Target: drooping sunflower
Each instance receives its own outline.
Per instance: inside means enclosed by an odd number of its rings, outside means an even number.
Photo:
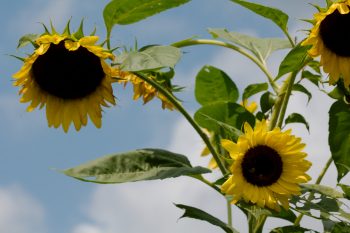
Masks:
[[[45,27],[46,32],[33,41],[32,43],[36,49],[31,55],[24,59],[24,63],[20,70],[12,76],[15,80],[14,85],[20,87],[19,93],[21,96],[20,102],[31,102],[26,110],[31,111],[38,107],[41,108],[46,107],[46,114],[49,127],[59,128],[61,124],[65,132],[67,132],[72,122],[77,130],[86,125],[89,117],[97,128],[101,127],[102,110],[101,106],[109,107],[109,103],[115,106],[115,100],[112,89],[113,76],[115,76],[115,71],[106,63],[105,59],[113,59],[115,55],[95,43],[100,39],[96,35],[86,36],[82,33],[82,23],[77,33],[71,34],[69,31],[69,22],[66,28],[62,34],[57,33],[53,26],[51,34]]]
[[[173,110],[174,108],[173,104],[162,94],[154,87],[140,78],[136,75],[130,72],[119,70],[121,69],[117,68],[117,75],[119,78],[119,82],[124,84],[125,86],[128,82],[133,84],[133,88],[134,94],[133,99],[136,100],[140,98],[142,98],[144,103],[145,104],[152,100],[155,96],[156,97],[161,100],[162,104],[162,108],[165,109]]]
[[[341,76],[343,78],[345,86],[348,88],[350,84],[350,47],[349,43],[350,38],[350,34],[347,29],[350,23],[350,0],[344,0],[333,3],[327,8],[329,9],[322,10],[314,15],[314,27],[312,28],[308,38],[301,45],[313,45],[309,51],[309,55],[313,57],[321,56],[320,63],[323,67],[324,72],[329,73],[329,83],[332,85],[336,83]]]
[[[247,122],[244,126],[245,133],[238,138],[237,143],[227,140],[222,140],[222,146],[228,151],[233,162],[230,168],[231,175],[227,181],[221,187],[222,192],[228,195],[232,195],[232,204],[243,198],[246,202],[250,202],[256,204],[260,207],[267,207],[280,212],[280,204],[286,209],[290,208],[288,199],[293,195],[300,195],[300,190],[299,183],[304,183],[310,180],[310,176],[305,173],[312,164],[304,158],[308,155],[302,151],[306,144],[301,143],[301,139],[291,134],[291,129],[283,132],[278,128],[268,131],[266,121],[257,122],[254,130]]]

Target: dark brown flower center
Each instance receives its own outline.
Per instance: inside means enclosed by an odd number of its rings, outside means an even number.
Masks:
[[[241,166],[243,175],[246,181],[254,185],[261,186],[268,186],[276,182],[280,177],[282,173],[283,164],[280,155],[273,149],[267,146],[263,145],[259,145],[249,149],[245,154]]]
[[[338,10],[335,10],[332,14],[328,15],[320,24],[320,35],[322,39],[325,46],[334,53],[340,56],[346,57],[350,57],[350,43],[349,45],[350,37],[350,33],[349,29],[350,23],[350,14],[340,14]]]
[[[39,56],[33,64],[32,67],[32,74],[34,79],[41,89],[49,93],[50,94],[63,99],[76,99],[85,97],[94,92],[101,83],[105,75],[99,57],[95,55],[83,47],[79,47],[76,51],[68,51],[64,45],[64,40],[57,45],[51,44],[48,50],[45,54]]]

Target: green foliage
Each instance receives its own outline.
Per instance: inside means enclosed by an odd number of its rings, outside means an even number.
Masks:
[[[314,74],[307,70],[304,70],[301,75],[302,79],[306,79],[308,80],[316,86],[318,87],[319,85],[320,80],[321,82],[321,75],[317,74]]]
[[[308,49],[309,51],[310,46],[304,46],[298,45],[292,49],[286,56],[281,63],[279,67],[279,71],[276,80],[283,76],[284,75],[291,72],[297,72],[302,69],[305,65],[308,56],[307,53]]]
[[[315,233],[316,231],[309,229],[304,228],[299,226],[285,226],[283,227],[279,227],[272,230],[271,233],[302,233],[306,232],[310,233],[314,232]]]
[[[35,45],[34,42],[37,38],[39,38],[40,35],[36,34],[27,34],[23,36],[19,39],[17,47],[17,49],[25,46],[29,44],[30,43],[34,45]]]
[[[261,16],[271,20],[279,27],[281,28],[283,32],[287,32],[287,25],[289,16],[285,13],[278,9],[265,6],[258,4],[240,0],[230,0],[252,11]]]
[[[209,104],[202,107],[195,113],[194,118],[197,123],[202,127],[214,132],[219,133],[221,128],[218,124],[214,122],[210,119],[208,119],[208,115],[211,118],[240,130],[241,130],[244,123],[247,122],[254,127],[255,122],[255,118],[252,114],[239,104],[230,102],[214,102],[216,103]]]
[[[309,124],[301,114],[297,113],[293,113],[289,115],[285,120],[285,124],[296,123],[300,123],[304,124],[308,131],[310,131],[309,126]]]
[[[139,71],[143,71],[154,70],[163,68],[167,67],[174,68],[177,63],[181,57],[181,50],[177,48],[170,46],[150,46],[141,51],[134,51],[127,53],[125,53],[118,57],[117,62],[121,64],[121,69],[125,71],[132,71],[134,72]]]
[[[338,173],[338,181],[348,173],[349,169],[346,167],[350,167],[350,119],[350,105],[345,103],[341,100],[334,103],[331,107],[329,113],[329,136],[328,140],[333,159],[337,169]]]
[[[266,83],[257,83],[255,84],[251,84],[246,87],[243,92],[243,96],[242,99],[245,100],[254,95],[260,92],[265,91],[268,89],[268,84]]]
[[[121,183],[145,180],[150,180],[171,178],[181,176],[191,176],[211,172],[210,170],[202,167],[192,167],[188,159],[183,155],[182,155],[159,149],[141,149],[139,150],[131,151],[112,155],[103,157],[63,171],[63,173],[74,178],[84,181],[98,183]]]
[[[292,89],[293,91],[297,91],[305,94],[308,96],[308,104],[310,100],[311,100],[312,96],[311,92],[307,90],[304,86],[298,83],[296,84],[294,84]]]
[[[103,15],[108,37],[111,33],[113,26],[117,24],[121,25],[125,25],[134,23],[161,12],[171,8],[177,7],[190,1],[191,0],[150,0],[146,1],[142,0],[113,0],[107,4],[103,11]]]
[[[195,96],[197,101],[202,105],[204,105],[220,101],[227,101],[236,102],[239,95],[237,86],[235,84],[225,72],[219,69],[212,66],[207,65],[202,68],[199,72],[196,77],[195,90]]]
[[[262,113],[265,113],[272,109],[272,108],[276,101],[276,97],[270,92],[266,92],[261,96],[260,101],[260,105]]]
[[[346,198],[350,200],[350,186],[348,185],[342,184],[338,184],[342,189],[344,193]]]
[[[181,204],[175,204],[175,206],[186,211],[185,212],[180,218],[182,218],[186,217],[200,220],[205,221],[211,224],[219,227],[227,233],[238,233],[238,231],[231,227],[226,224],[219,219],[197,208]]]
[[[230,32],[225,29],[221,28],[209,28],[208,31],[212,34],[214,38],[220,38],[246,49],[253,53],[260,61],[265,62],[271,53],[277,50],[284,49],[292,47],[288,41],[288,40],[277,38],[258,38],[239,33],[235,32]]]

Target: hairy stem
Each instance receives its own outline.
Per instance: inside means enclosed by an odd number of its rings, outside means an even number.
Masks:
[[[196,45],[214,45],[228,48],[233,50],[243,55],[255,63],[267,77],[269,82],[276,94],[279,88],[277,84],[275,82],[273,77],[268,70],[265,64],[260,61],[255,57],[244,50],[236,46],[229,43],[223,42],[218,40],[206,39],[189,39],[185,40],[174,43],[170,45],[178,48]]]

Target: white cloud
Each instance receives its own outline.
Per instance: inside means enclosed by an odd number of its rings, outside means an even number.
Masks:
[[[45,232],[44,221],[44,211],[40,204],[35,200],[31,196],[18,186],[11,186],[7,187],[0,187],[0,232],[13,233],[41,233]]]

